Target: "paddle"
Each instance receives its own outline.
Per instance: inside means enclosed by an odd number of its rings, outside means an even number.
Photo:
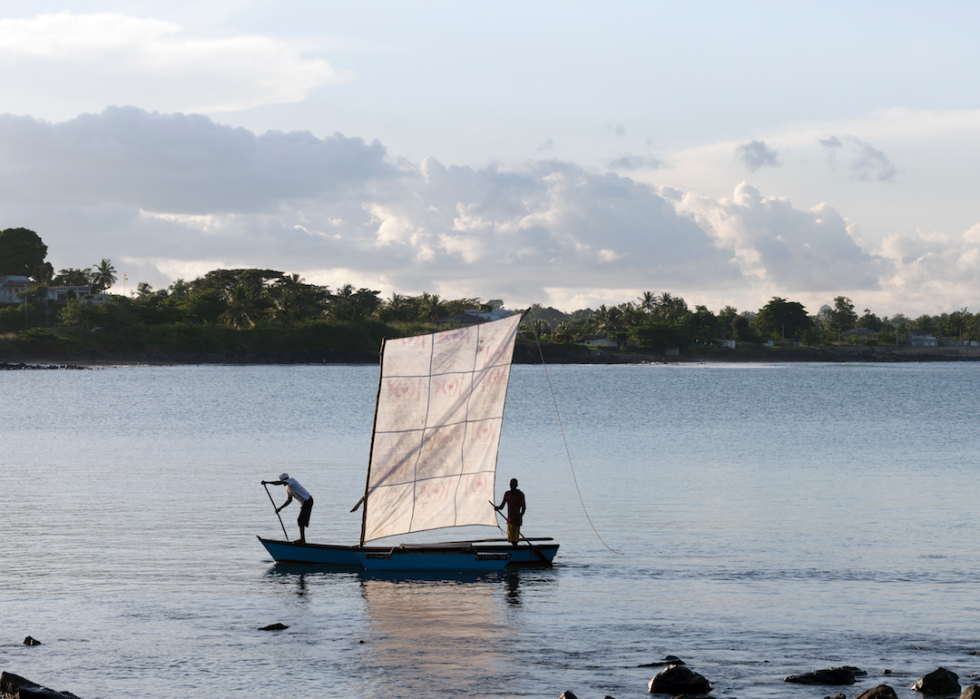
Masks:
[[[525,542],[542,562],[550,565],[551,561],[533,544],[524,536],[522,534],[518,533],[519,538]],[[499,510],[498,511],[494,502],[488,501],[494,509],[497,514],[501,514]]]
[[[285,528],[278,510],[275,505],[274,499],[272,498],[271,494],[268,490],[266,481],[262,481],[262,485],[263,485],[272,504],[282,527],[286,541],[288,542],[289,538]]]

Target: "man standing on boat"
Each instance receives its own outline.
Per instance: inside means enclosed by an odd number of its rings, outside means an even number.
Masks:
[[[294,478],[290,478],[288,473],[282,473],[278,481],[262,482],[263,484],[282,485],[286,487],[288,497],[284,504],[276,509],[277,514],[295,499],[301,503],[301,507],[297,522],[300,534],[299,543],[305,544],[305,529],[309,524],[313,503],[313,499],[309,492]]]
[[[511,479],[510,484],[510,490],[505,493],[502,502],[500,506],[495,506],[495,510],[500,511],[507,504],[507,516],[508,528],[507,533],[508,541],[513,546],[517,547],[520,536],[520,528],[522,524],[523,515],[526,510],[526,505],[524,493],[518,489],[518,483],[517,479]]]

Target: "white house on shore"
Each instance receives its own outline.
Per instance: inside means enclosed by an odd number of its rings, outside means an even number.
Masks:
[[[938,339],[932,335],[924,331],[912,329],[909,336],[909,344],[914,347],[934,347],[938,346]]]
[[[8,276],[0,277],[0,303],[17,304],[22,303],[22,299],[18,294],[28,289],[32,283],[28,276],[10,275]]]
[[[0,277],[0,303],[19,304],[24,301],[19,294],[30,288],[34,284],[28,276],[14,275]],[[97,301],[92,295],[90,286],[79,286],[59,285],[47,287],[47,300],[64,303],[71,297],[82,298]]]

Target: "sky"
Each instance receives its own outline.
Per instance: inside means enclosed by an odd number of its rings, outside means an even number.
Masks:
[[[666,292],[717,311],[726,305],[754,312],[775,296],[802,303],[811,314],[840,295],[880,315],[980,311],[980,75],[980,5],[975,3],[781,2],[268,2],[263,0],[83,2],[8,1],[0,4],[0,228],[27,227],[42,236],[55,270],[111,260],[131,290],[142,280],[157,289],[220,267],[269,267],[335,288],[347,283],[391,293],[503,299],[509,309],[537,303],[567,311],[635,300],[643,291]]]

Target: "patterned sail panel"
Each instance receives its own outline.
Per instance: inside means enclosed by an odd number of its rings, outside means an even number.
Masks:
[[[496,516],[488,501],[493,499],[497,453],[514,344],[521,317],[517,315],[476,326],[387,342],[385,348],[366,498],[365,541],[412,532],[456,526],[496,524]]]

